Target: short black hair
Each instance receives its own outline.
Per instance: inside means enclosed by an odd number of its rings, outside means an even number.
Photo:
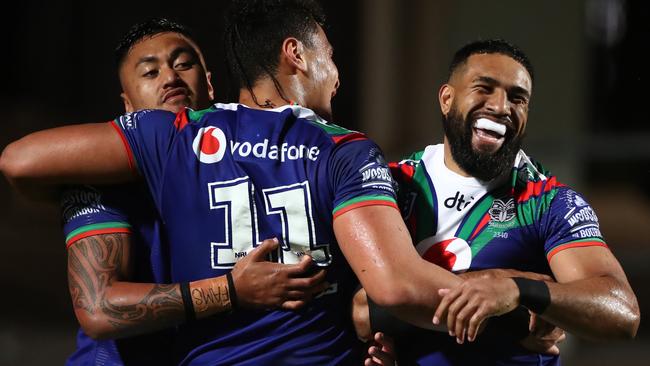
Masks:
[[[448,78],[451,78],[454,73],[460,66],[464,65],[470,56],[476,54],[501,54],[512,58],[526,68],[531,78],[531,83],[534,79],[534,72],[533,67],[527,55],[518,47],[503,39],[491,39],[487,40],[479,40],[468,43],[456,52],[449,67],[448,74]]]
[[[165,18],[153,18],[134,25],[130,28],[120,41],[114,51],[117,69],[119,70],[130,49],[137,43],[146,37],[151,37],[157,34],[168,32],[178,33],[186,37],[196,43],[190,29],[183,25]]]
[[[275,77],[279,60],[280,49],[284,40],[289,37],[294,37],[309,47],[313,46],[311,36],[317,31],[318,25],[325,27],[325,16],[320,4],[313,0],[233,0],[226,17],[225,34],[226,59],[231,78],[237,88],[247,87],[252,93],[252,88],[258,80],[266,76],[271,77],[282,96],[282,91]]]

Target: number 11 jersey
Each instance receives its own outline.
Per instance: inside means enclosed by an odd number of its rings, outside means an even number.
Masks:
[[[277,237],[282,245],[272,259],[282,263],[297,263],[303,254],[310,254],[319,266],[327,267],[330,288],[300,311],[253,311],[242,309],[184,326],[179,330],[177,353],[182,364],[344,364],[360,362],[361,356],[349,316],[351,295],[358,283],[337,244],[332,227],[333,218],[349,210],[366,205],[386,205],[396,207],[392,179],[380,149],[362,134],[327,123],[308,109],[293,105],[270,110],[255,110],[236,104],[218,104],[206,111],[185,110],[177,115],[162,111],[143,111],[125,115],[115,120],[114,125],[124,142],[132,164],[145,178],[168,233],[172,281],[191,281],[225,274],[242,258],[264,239]]]

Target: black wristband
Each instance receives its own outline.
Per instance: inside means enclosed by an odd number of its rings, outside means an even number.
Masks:
[[[181,282],[180,285],[180,290],[183,303],[184,306],[186,322],[192,322],[196,320],[196,316],[193,304],[191,297],[190,292],[189,282]]]
[[[235,310],[237,308],[238,302],[237,296],[231,272],[228,272],[226,275],[228,285],[228,289],[231,305],[231,310]]]
[[[551,300],[550,293],[547,284],[543,281],[534,280],[518,277],[514,277],[513,279],[519,290],[520,294],[520,304],[537,314],[542,314],[550,304]]]

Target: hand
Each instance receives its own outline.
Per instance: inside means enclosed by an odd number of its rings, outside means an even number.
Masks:
[[[362,288],[354,294],[352,301],[352,319],[358,338],[366,343],[372,336],[372,332],[370,322],[370,317],[366,291]]]
[[[566,339],[566,333],[561,329],[546,321],[534,313],[530,312],[530,318],[529,327],[530,333],[527,337],[520,341],[521,345],[528,350],[537,353],[543,353],[551,355],[559,355],[560,351],[558,344]]]
[[[368,355],[370,356],[365,359],[364,364],[366,366],[379,366],[396,365],[396,360],[394,341],[389,337],[378,331],[374,336],[374,341],[368,349]]]
[[[266,260],[268,254],[278,249],[278,239],[267,239],[235,265],[231,273],[240,305],[247,308],[261,309],[278,308],[289,310],[295,310],[305,305],[315,295],[325,290],[329,285],[324,282],[326,271],[321,269],[307,275],[313,261],[310,256],[304,255],[298,264],[283,264],[270,262]]]
[[[550,276],[543,274],[532,272],[528,272],[520,271],[512,269],[500,269],[488,269],[463,273],[458,275],[464,279],[480,278],[489,279],[504,278],[521,277],[530,279],[535,280],[554,282],[554,279]]]
[[[445,318],[450,336],[455,336],[459,344],[463,343],[466,336],[469,341],[474,340],[484,320],[492,316],[497,316],[511,311],[518,306],[519,292],[517,287],[513,280],[506,278],[486,279],[480,278],[466,280],[454,289],[439,289],[439,294],[442,298],[433,318],[433,322],[436,326]]]

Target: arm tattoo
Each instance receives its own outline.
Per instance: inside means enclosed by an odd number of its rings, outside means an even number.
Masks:
[[[107,322],[117,329],[122,329],[134,325],[160,320],[177,318],[183,314],[184,309],[180,290],[176,284],[150,284],[147,293],[142,296],[133,295],[137,290],[124,290],[131,292],[113,299],[108,296],[108,290],[114,281],[123,280],[121,267],[129,249],[129,236],[125,234],[101,234],[79,240],[69,248],[68,261],[68,269],[69,287],[75,309],[82,309],[92,314],[101,311],[107,318]],[[143,287],[138,287],[141,292]]]
[[[113,325],[119,327],[125,326],[133,322],[139,323],[143,321],[156,321],[160,319],[168,319],[184,311],[183,302],[178,285],[176,284],[156,284],[138,303],[132,304],[119,304],[111,303],[110,299],[106,298],[102,299],[101,304],[101,308],[104,313],[111,318]]]

